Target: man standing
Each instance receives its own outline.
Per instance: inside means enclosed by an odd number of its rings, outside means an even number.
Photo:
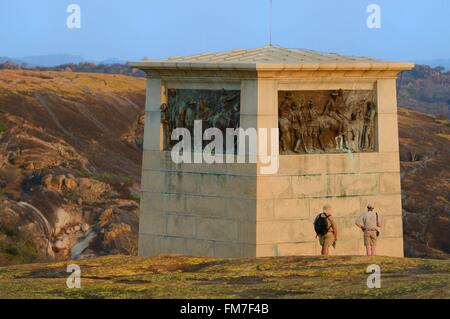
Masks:
[[[380,219],[378,213],[374,211],[374,206],[371,202],[367,206],[368,211],[362,214],[356,221],[356,226],[360,228],[364,233],[364,244],[366,248],[366,252],[367,256],[372,256],[376,255],[376,244],[379,234],[379,230],[381,226]]]
[[[322,247],[321,254],[324,255],[329,255],[329,247],[335,244],[338,238],[338,234],[336,222],[332,216],[333,211],[331,206],[327,204],[323,208],[323,212],[317,215],[314,222],[314,226],[316,233],[319,238],[319,242]]]

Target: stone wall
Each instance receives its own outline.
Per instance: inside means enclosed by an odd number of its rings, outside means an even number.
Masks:
[[[392,152],[383,154],[371,153],[314,155],[300,156],[282,156],[280,160],[280,170],[276,176],[258,176],[257,195],[258,200],[257,227],[257,256],[298,255],[313,255],[320,254],[320,247],[314,233],[313,220],[325,204],[332,204],[339,231],[339,239],[336,250],[332,250],[332,254],[345,255],[364,254],[363,234],[354,224],[356,219],[366,208],[367,202],[374,202],[382,220],[382,234],[380,238],[378,254],[403,257],[402,223],[399,167],[398,162],[398,153]]]
[[[255,256],[256,223],[255,219],[256,205],[256,164],[219,164],[215,165],[201,164],[173,164],[169,152],[150,151],[146,150],[144,154],[142,184],[143,196],[141,200],[140,232],[139,251],[140,255],[157,255],[163,253],[178,253],[224,257]]]

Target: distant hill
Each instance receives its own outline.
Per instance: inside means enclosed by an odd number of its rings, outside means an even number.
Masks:
[[[98,62],[97,64],[111,65],[112,64],[119,64],[126,65],[127,63],[127,61],[122,59],[114,58],[110,58]]]
[[[121,64],[125,65],[127,62],[126,60],[115,58],[110,58],[99,61],[84,58],[83,56],[66,54],[53,54],[49,55],[45,55],[29,56],[17,58],[14,58],[3,56],[0,57],[0,64],[8,61],[21,66],[30,68],[35,67],[55,67],[68,64],[93,63],[98,64],[108,65],[115,64]]]
[[[422,60],[416,61],[417,64],[426,65],[435,68],[440,66],[445,68],[448,71],[450,71],[450,59],[434,59],[432,60]]]
[[[25,63],[25,62],[18,59],[11,58],[3,56],[0,56],[0,64],[10,63],[20,65],[24,65]]]
[[[73,63],[78,64],[76,63],[86,62],[86,59],[81,56],[74,55],[60,54],[54,54],[50,55],[34,56],[30,56],[19,58],[26,63],[31,66],[35,66],[50,67],[56,66],[69,63]]]
[[[440,116],[450,119],[450,71],[446,71],[439,67],[433,68],[426,65],[416,65],[416,67],[410,71],[403,72],[398,78],[397,84],[398,88],[398,102],[399,106],[410,108],[418,111]]]
[[[77,64],[82,62],[86,62],[87,60],[81,56],[64,54],[53,54],[51,55],[28,56],[17,58],[4,57],[0,57],[0,63],[8,61],[22,66],[23,67],[52,67],[60,65],[69,63],[73,63]]]
[[[143,71],[133,68],[126,64],[98,64],[93,62],[69,63],[51,67],[47,67],[29,66],[26,64],[18,63],[5,59],[0,58],[0,70],[3,69],[19,70],[21,69],[25,70],[44,71],[72,72],[85,72],[94,73],[117,74],[128,75],[138,77],[143,77],[146,75]],[[116,60],[112,59],[104,62],[113,62]]]

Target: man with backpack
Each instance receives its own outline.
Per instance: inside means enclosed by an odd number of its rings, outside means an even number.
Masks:
[[[319,242],[322,247],[321,254],[324,255],[329,255],[329,247],[333,245],[334,247],[338,237],[337,227],[332,215],[332,207],[328,204],[323,207],[323,212],[317,215],[314,221],[314,228],[318,238],[319,236]]]
[[[374,211],[374,204],[370,203],[367,206],[368,211],[362,214],[356,221],[356,226],[360,228],[364,233],[364,244],[366,248],[366,252],[367,256],[372,256],[376,255],[376,243],[380,232],[379,230],[381,226],[380,219],[378,213]]]

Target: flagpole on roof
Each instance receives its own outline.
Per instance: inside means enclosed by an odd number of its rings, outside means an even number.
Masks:
[[[269,45],[272,46],[272,4],[273,0],[270,0],[269,17]]]

